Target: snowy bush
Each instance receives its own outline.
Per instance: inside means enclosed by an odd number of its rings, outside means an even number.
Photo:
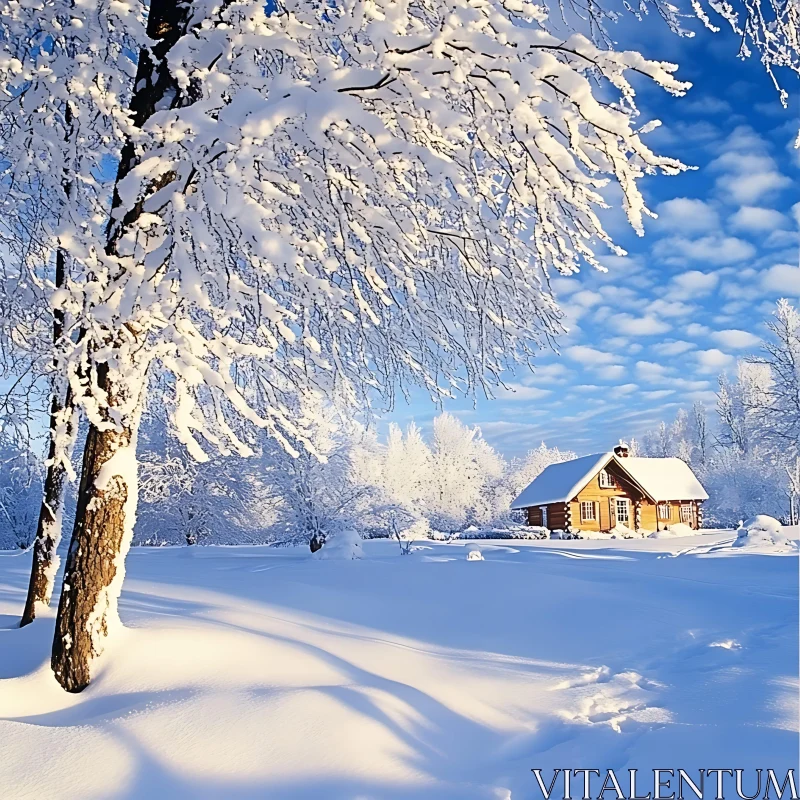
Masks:
[[[743,548],[791,550],[797,549],[797,543],[790,538],[784,531],[779,521],[771,516],[760,514],[749,520],[738,528],[736,539],[732,547]]]
[[[457,538],[462,539],[524,539],[537,540],[549,538],[549,529],[538,526],[512,526],[500,528],[479,528],[472,526],[458,534]]]
[[[358,532],[352,529],[343,528],[330,537],[322,548],[315,552],[313,557],[322,560],[350,560],[361,559],[363,555],[362,541]]]

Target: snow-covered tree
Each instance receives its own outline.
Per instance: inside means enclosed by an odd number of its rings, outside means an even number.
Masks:
[[[182,543],[189,545],[205,542],[228,544],[263,543],[274,539],[273,529],[278,519],[281,500],[271,482],[273,464],[266,448],[254,447],[254,455],[246,458],[234,453],[225,455],[214,452],[206,462],[197,462],[168,430],[169,422],[155,414],[148,414],[143,426],[139,460],[140,492],[140,506],[133,543],[156,545]]]
[[[415,380],[436,396],[494,381],[508,363],[527,359],[557,328],[558,311],[546,287],[547,270],[570,273],[583,263],[597,264],[592,241],[613,247],[597,216],[607,178],[620,184],[629,220],[638,231],[647,212],[636,181],[648,172],[679,173],[681,163],[655,154],[644,144],[628,73],[647,77],[674,95],[685,92],[673,65],[651,61],[636,53],[600,49],[583,37],[550,34],[546,9],[532,3],[379,2],[322,6],[290,0],[269,13],[256,2],[229,2],[216,9],[158,0],[147,9],[152,48],[141,48],[128,116],[118,107],[131,71],[110,60],[112,100],[98,108],[93,130],[124,134],[111,215],[62,216],[50,248],[63,250],[70,278],[50,299],[70,322],[58,360],[89,423],[75,527],[55,639],[53,666],[62,685],[77,691],[89,681],[90,665],[115,619],[125,551],[131,538],[136,504],[136,438],[150,368],[173,374],[174,428],[197,459],[208,457],[200,444],[247,453],[248,447],[232,433],[231,415],[239,414],[296,453],[314,446],[290,410],[296,397],[316,390],[357,399],[372,390],[391,396],[398,381]],[[74,79],[69,58],[50,63],[49,83],[68,95],[52,107],[93,91],[91,81]],[[116,4],[137,43],[141,6]],[[53,0],[46,12],[55,19],[71,19],[72,6]],[[64,141],[63,112],[49,139]],[[32,48],[25,58],[36,59],[46,48]],[[99,71],[87,55],[90,79]],[[98,36],[109,14],[100,12]]]
[[[670,441],[671,439],[670,455],[673,455],[691,465],[694,459],[694,455],[696,447],[692,439],[691,420],[688,411],[681,407],[677,412],[670,431]]]
[[[513,460],[509,466],[507,479],[509,503],[540,474],[549,465],[577,458],[577,454],[571,451],[563,451],[556,447],[550,448],[543,441],[539,447],[531,450],[522,458]]]
[[[750,379],[743,401],[748,412],[755,419],[760,439],[766,444],[785,455],[789,461],[800,456],[800,313],[787,300],[783,299],[778,302],[772,319],[766,323],[771,336],[764,342],[761,354],[748,360]]]
[[[710,495],[704,519],[709,524],[730,525],[761,512],[790,521],[795,513],[796,468],[800,454],[800,314],[787,300],[780,300],[767,325],[770,334],[763,344],[761,353],[742,359],[738,364],[734,379],[724,374],[720,376],[714,425],[709,424],[705,407],[696,401],[690,413],[680,408],[672,425],[662,422],[657,429],[645,434],[646,456],[675,455],[686,459],[694,468]]]
[[[386,445],[369,451],[368,460],[359,473],[376,484],[384,510],[396,514],[404,530],[419,521],[423,527],[450,533],[462,530],[468,526],[505,525],[511,521],[510,503],[547,465],[574,458],[576,454],[543,445],[508,463],[483,439],[479,428],[465,425],[453,415],[445,413],[435,417],[429,444],[415,424],[411,423],[404,433],[397,425],[390,426]]]
[[[456,530],[474,522],[487,522],[497,513],[492,497],[487,497],[487,489],[503,475],[504,461],[482,437],[479,428],[466,426],[457,417],[444,412],[434,419],[433,427],[427,502],[432,524],[440,529]]]
[[[689,421],[690,429],[690,435],[694,446],[693,451],[694,461],[700,468],[704,467],[708,460],[711,446],[707,410],[704,404],[700,401],[695,401],[691,410],[691,416]]]
[[[39,454],[32,447],[29,437],[18,437],[14,431],[3,429],[0,432],[0,550],[27,547],[31,542],[41,499],[42,486]]]
[[[375,496],[374,485],[359,471],[359,464],[364,464],[361,447],[364,440],[370,446],[369,435],[361,426],[339,413],[335,406],[324,403],[321,398],[312,396],[302,400],[295,416],[307,433],[311,449],[303,449],[296,453],[289,452],[272,438],[265,441],[265,460],[269,465],[267,476],[272,491],[278,499],[275,538],[282,543],[305,543],[315,553],[328,539],[345,530],[351,531],[365,527],[361,517],[369,515]]]
[[[758,514],[765,514],[788,521],[789,493],[785,469],[757,446],[742,454],[734,448],[719,449],[700,477],[709,495],[709,499],[704,505],[704,525],[734,528],[741,520],[746,520]]]

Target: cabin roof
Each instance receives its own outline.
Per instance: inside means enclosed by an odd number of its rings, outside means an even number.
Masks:
[[[709,497],[689,466],[679,458],[651,458],[631,457],[619,458],[612,452],[586,456],[568,461],[550,465],[521,492],[511,505],[511,509],[521,509],[534,506],[571,501],[598,472],[613,461],[654,501],[685,500],[704,500]]]
[[[615,456],[615,461],[656,501],[681,500],[707,500],[708,495],[687,463],[678,458],[659,458],[629,457],[620,459]]]
[[[521,509],[531,506],[562,502],[567,502],[579,492],[587,482],[605,466],[613,457],[613,453],[603,453],[586,456],[572,460],[549,465],[522,491],[512,504],[511,509]]]

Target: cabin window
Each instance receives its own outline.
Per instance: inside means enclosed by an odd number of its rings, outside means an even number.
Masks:
[[[548,528],[548,511],[547,506],[539,506],[540,510],[542,519],[541,523],[543,527]]]
[[[671,516],[669,503],[658,503],[658,518],[662,520],[669,520]]]
[[[627,499],[623,498],[616,498],[616,520],[617,524],[628,526],[629,520],[629,504]]]
[[[580,517],[582,522],[589,521],[596,521],[596,516],[595,503],[592,501],[582,501],[580,504]]]
[[[682,523],[691,524],[692,518],[692,512],[691,505],[683,504],[680,508],[680,520]]]
[[[613,475],[609,474],[606,470],[601,470],[599,474],[599,484],[601,488],[614,488],[616,485]]]

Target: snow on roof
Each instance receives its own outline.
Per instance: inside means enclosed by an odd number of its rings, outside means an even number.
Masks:
[[[550,465],[543,470],[526,489],[524,489],[511,505],[511,509],[520,509],[538,505],[545,505],[551,503],[566,502],[576,495],[591,478],[613,458],[613,453],[601,453],[587,456],[572,460]]]
[[[708,495],[688,465],[679,458],[655,458],[629,457],[616,460],[646,492],[656,501],[679,500],[707,500]]]
[[[589,480],[611,461],[616,463],[655,501],[680,500],[704,500],[709,497],[688,465],[678,458],[650,458],[628,457],[620,458],[609,452],[600,454],[595,454],[548,466],[512,503],[511,509],[523,509],[528,507],[569,501],[576,496]]]

